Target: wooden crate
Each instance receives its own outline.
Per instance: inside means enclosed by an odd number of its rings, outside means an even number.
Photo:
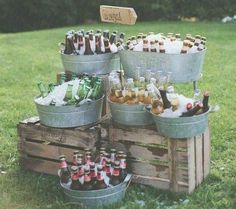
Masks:
[[[93,150],[98,146],[100,141],[102,142],[101,137],[101,133],[100,122],[92,125],[78,128],[71,128],[63,129],[47,127],[40,124],[38,117],[34,117],[23,121],[18,124],[17,127],[19,139],[18,145],[18,149],[20,154],[20,165],[26,169],[48,174],[57,175],[59,163],[58,157],[63,154],[65,155],[70,164],[72,160],[73,151],[80,150],[82,154],[84,148],[90,148]],[[103,118],[104,121],[107,118]]]
[[[210,158],[210,145],[209,130],[207,129],[205,133],[195,137],[186,139],[169,139],[158,135],[154,127],[146,128],[131,128],[114,125],[110,125],[106,122],[107,118],[92,126],[83,127],[83,128],[62,129],[46,127],[40,124],[38,118],[30,118],[18,124],[18,130],[19,140],[18,147],[20,154],[20,163],[26,169],[48,174],[56,175],[58,167],[58,155],[65,154],[69,162],[72,162],[72,154],[74,150],[79,150],[83,151],[84,148],[88,147],[94,150],[102,144],[109,147],[113,147],[125,151],[128,155],[128,161],[129,171],[134,174],[134,182],[157,187],[155,188],[170,190],[176,192],[192,192],[203,180],[209,174]]]
[[[206,129],[205,133],[192,138],[180,139],[172,139],[163,137],[157,134],[155,127],[147,128],[131,128],[118,125],[111,125],[109,129],[109,137],[112,145],[118,149],[120,149],[128,153],[129,159],[129,163],[132,173],[135,174],[134,182],[152,186],[157,188],[174,191],[175,192],[186,192],[191,193],[203,180],[209,173],[210,163],[210,143],[209,128]]]

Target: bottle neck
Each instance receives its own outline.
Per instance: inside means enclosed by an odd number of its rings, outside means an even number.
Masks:
[[[66,162],[67,161],[62,161],[61,160],[60,165],[61,170],[63,168],[67,168],[68,166]]]

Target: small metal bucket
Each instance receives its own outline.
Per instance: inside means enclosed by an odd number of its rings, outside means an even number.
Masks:
[[[117,123],[124,125],[133,126],[145,126],[149,125],[154,124],[154,122],[151,116],[148,112],[145,111],[145,104],[134,104],[132,105],[115,103],[108,100],[112,116],[112,120]]]
[[[61,186],[65,195],[65,197],[68,203],[73,204],[81,204],[89,209],[93,209],[98,207],[105,206],[115,203],[122,200],[124,198],[126,190],[130,184],[132,175],[128,174],[125,179],[122,183],[113,187],[110,187],[105,189],[88,191],[84,191],[72,190],[67,186],[63,184],[61,184]]]
[[[101,116],[104,97],[103,95],[101,98],[93,102],[84,104],[80,106],[71,105],[65,106],[54,106],[42,105],[35,102],[38,112],[40,120],[40,123],[47,126],[59,128],[68,128],[82,126],[97,122],[101,117]]]
[[[166,137],[173,138],[186,138],[195,136],[204,133],[205,130],[208,125],[208,113],[212,111],[209,109],[208,111],[199,115],[197,115],[190,117],[180,117],[172,118],[162,117],[154,114],[150,112],[155,122],[158,133]]]
[[[69,71],[77,74],[81,74],[85,73],[90,74],[94,74],[101,75],[110,73],[112,70],[116,70],[116,71],[120,69],[120,58],[118,54],[107,53],[103,54],[95,55],[69,55],[61,53],[60,52],[61,56],[62,62],[65,71]]]
[[[126,75],[133,78],[137,77],[138,72],[136,72],[138,66],[141,68],[138,76],[144,76],[146,69],[150,69],[155,73],[158,71],[169,72],[173,72],[170,78],[171,82],[176,83],[188,82],[193,81],[197,81],[201,77],[201,73],[205,55],[206,49],[195,53],[183,54],[167,54],[148,52],[144,52],[130,51],[124,50],[119,52],[121,64],[122,64]]]

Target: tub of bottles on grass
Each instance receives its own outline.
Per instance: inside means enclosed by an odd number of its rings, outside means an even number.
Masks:
[[[117,42],[123,42],[124,37],[125,33],[118,33],[116,30],[111,33],[107,30],[102,31],[99,29],[95,32],[92,30],[85,32],[82,28],[78,31],[71,30],[66,33],[65,42],[61,44],[61,49],[60,53],[63,65],[65,70],[78,74],[80,74],[86,71],[86,73],[91,74],[95,73],[100,75],[109,73],[113,70],[119,70],[120,64],[120,59],[118,53]]]
[[[59,157],[60,161],[60,169],[58,173],[60,178],[60,184],[65,196],[67,202],[73,204],[81,204],[89,208],[95,208],[112,204],[122,200],[124,198],[126,190],[131,182],[131,174],[128,174],[126,170],[126,154],[120,150],[117,154],[115,149],[111,149],[109,153],[107,153],[105,148],[101,148],[98,154],[92,156],[90,149],[85,149],[84,155],[79,153],[79,151],[75,151],[73,155],[73,165],[69,167],[67,163],[64,155]]]
[[[39,90],[41,95],[34,100],[37,108],[41,124],[51,127],[63,128],[67,128],[88,125],[97,122],[101,118],[104,96],[102,90],[102,82],[100,78],[95,76],[89,76],[85,75],[87,76],[76,77],[72,80],[64,83],[63,77],[60,85],[49,84],[48,88],[41,82],[38,83]]]
[[[171,82],[176,83],[184,82],[197,81],[201,77],[201,73],[205,55],[206,51],[206,38],[199,35],[194,36],[194,37],[190,34],[186,34],[186,37],[182,40],[179,34],[168,33],[166,36],[161,33],[155,34],[151,32],[147,35],[142,33],[135,36],[130,37],[123,49],[119,51],[121,62],[125,70],[125,74],[129,77],[135,77],[137,73],[141,76],[144,76],[146,69],[152,70],[156,73],[159,69],[166,72],[172,72]]]

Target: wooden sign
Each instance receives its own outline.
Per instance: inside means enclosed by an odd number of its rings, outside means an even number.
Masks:
[[[104,22],[116,23],[132,25],[135,24],[137,17],[137,15],[134,9],[129,7],[117,7],[113,6],[101,5],[100,7],[100,11],[101,21]]]

